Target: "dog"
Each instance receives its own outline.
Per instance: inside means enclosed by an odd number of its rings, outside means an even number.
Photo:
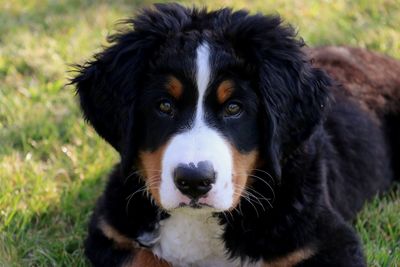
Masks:
[[[399,173],[400,131],[400,63],[388,57],[361,49],[344,47],[307,48],[289,25],[283,24],[279,16],[252,15],[243,10],[236,11],[226,8],[215,11],[184,7],[177,4],[159,4],[140,12],[136,17],[127,21],[128,28],[110,37],[111,45],[77,68],[79,72],[71,81],[76,87],[84,117],[105,140],[119,152],[121,160],[109,177],[108,183],[96,206],[90,222],[88,236],[85,243],[85,252],[93,266],[366,266],[361,244],[351,224],[367,199],[387,190]]]

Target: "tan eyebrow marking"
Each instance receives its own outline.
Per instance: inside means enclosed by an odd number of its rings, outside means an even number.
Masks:
[[[174,76],[170,76],[167,83],[167,89],[168,91],[174,98],[179,99],[181,96],[183,92],[183,86],[181,82],[175,77]]]
[[[225,102],[232,94],[234,90],[234,85],[232,81],[230,80],[226,80],[222,82],[221,82],[217,89],[217,98],[219,103],[221,104]]]

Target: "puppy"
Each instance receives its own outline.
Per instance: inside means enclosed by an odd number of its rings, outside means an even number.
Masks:
[[[399,176],[400,128],[400,63],[384,56],[358,49],[342,47],[306,49],[291,27],[283,24],[278,16],[251,15],[246,11],[233,11],[227,8],[211,12],[186,8],[176,4],[161,4],[145,10],[127,23],[132,27],[109,38],[111,45],[79,68],[79,73],[72,81],[76,86],[84,116],[101,136],[119,152],[121,160],[110,176],[104,193],[99,200],[91,220],[86,241],[86,255],[95,266],[366,266],[359,239],[350,224],[366,200],[387,189],[394,178]]]

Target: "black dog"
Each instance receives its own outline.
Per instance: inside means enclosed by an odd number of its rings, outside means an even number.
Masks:
[[[73,79],[85,117],[102,137],[121,154],[121,162],[114,171],[92,217],[86,242],[86,254],[94,266],[362,266],[366,265],[359,240],[349,223],[366,200],[387,189],[399,170],[400,134],[400,64],[389,58],[361,50],[342,47],[305,50],[291,27],[282,25],[278,16],[249,15],[246,11],[219,10],[212,12],[187,8],[174,4],[164,4],[146,10],[129,22],[135,28],[113,36],[109,47],[79,69],[80,73]],[[325,68],[336,80],[329,78],[321,68]]]

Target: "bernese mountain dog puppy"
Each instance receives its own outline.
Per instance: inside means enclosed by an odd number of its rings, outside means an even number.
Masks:
[[[79,68],[79,73],[73,79],[84,115],[98,133],[119,152],[121,160],[114,170],[92,216],[85,245],[87,256],[94,266],[266,266],[366,266],[360,241],[350,223],[366,201],[386,189],[399,173],[400,131],[400,63],[387,57],[362,50],[344,47],[306,48],[290,26],[283,24],[279,16],[267,16],[224,8],[213,12],[171,4],[158,4],[128,21],[129,28],[110,37],[111,45]]]

